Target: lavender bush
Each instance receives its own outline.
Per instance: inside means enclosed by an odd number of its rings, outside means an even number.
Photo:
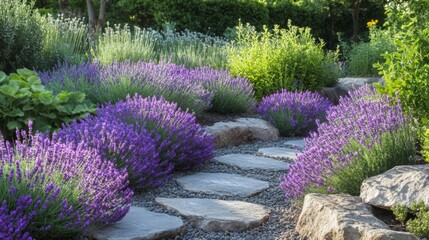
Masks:
[[[95,116],[88,117],[79,122],[74,122],[65,126],[59,131],[57,136],[60,141],[78,143],[84,141],[89,147],[97,149],[103,160],[113,162],[118,169],[126,169],[129,177],[130,185],[135,191],[139,191],[160,186],[170,179],[171,173],[173,169],[173,165],[168,162],[161,162],[157,151],[155,139],[144,129],[139,130],[139,132],[135,131],[133,126],[124,123],[120,121],[113,115],[105,115],[101,116]]]
[[[331,108],[327,113],[327,122],[318,124],[317,132],[311,133],[310,137],[306,139],[305,151],[299,155],[280,185],[286,192],[286,198],[297,198],[308,192],[340,192],[355,195],[359,194],[361,183],[365,178],[379,174],[397,165],[413,163],[415,154],[415,136],[414,131],[410,126],[407,118],[403,113],[399,102],[395,102],[389,97],[377,94],[374,90],[365,85],[360,89],[350,93],[350,97],[340,98],[340,104]]]
[[[245,78],[233,78],[227,71],[217,70],[207,67],[202,67],[189,71],[195,81],[203,85],[205,89],[214,94],[213,97],[210,110],[211,111],[223,114],[234,113],[243,113],[248,111],[254,107],[255,103],[254,94],[252,86]]]
[[[139,94],[144,97],[151,96],[157,96],[178,104],[183,111],[187,109],[199,115],[204,111],[209,110],[220,113],[238,113],[247,111],[254,106],[254,99],[252,87],[245,78],[232,78],[226,71],[216,70],[206,67],[189,70],[183,66],[167,63],[152,63],[126,61],[103,66],[97,63],[83,63],[78,66],[71,66],[67,64],[59,64],[55,70],[39,73],[42,82],[55,92],[66,90],[71,91],[81,91],[86,93],[88,99],[96,103],[115,103],[120,99],[124,101],[127,95]]]
[[[132,63],[129,60],[121,63],[114,63],[109,65],[103,66],[97,63],[83,63],[79,66],[59,65],[56,70],[39,73],[42,82],[55,92],[64,90],[79,89],[87,94],[88,99],[96,103],[114,103],[120,100],[125,100],[127,95],[131,95],[138,94],[142,96],[161,96],[170,101],[177,102],[180,107],[184,110],[189,109],[198,115],[209,108],[213,94],[204,89],[202,85],[194,81],[188,70],[183,67],[172,64],[160,63],[161,64],[140,62]]]
[[[126,101],[120,101],[113,105],[109,105],[102,108],[97,112],[98,116],[103,117],[113,116],[118,119],[133,126],[137,132],[148,131],[155,140],[157,149],[160,153],[161,160],[173,163],[175,170],[185,170],[200,166],[207,160],[213,158],[214,141],[213,137],[205,132],[197,122],[195,116],[189,112],[180,110],[177,104],[169,102],[162,98],[153,97],[143,98],[136,94],[133,98],[127,97]]]
[[[50,140],[41,134],[37,133],[33,136],[29,136],[23,131],[17,134],[17,139],[13,145],[0,139],[0,179],[0,239],[62,239],[70,237],[82,232],[89,226],[117,222],[129,211],[133,193],[128,187],[127,171],[118,171],[111,162],[102,161],[96,151],[88,148],[82,143],[77,145]]]
[[[319,94],[308,91],[302,92],[290,92],[286,90],[282,90],[282,91],[263,98],[257,108],[257,112],[261,115],[262,118],[268,121],[278,128],[282,135],[287,136],[307,135],[311,131],[313,131],[317,129],[316,120],[324,121],[326,116],[326,112],[332,105],[329,100],[323,97]]]

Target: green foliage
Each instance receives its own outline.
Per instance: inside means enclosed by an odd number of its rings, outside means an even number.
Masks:
[[[123,26],[115,25],[114,28],[107,27],[104,34],[98,40],[97,45],[93,54],[95,59],[104,65],[114,62],[122,62],[129,59],[133,62],[141,61],[170,62],[190,68],[201,66],[209,66],[220,69],[225,67],[227,59],[225,46],[227,42],[221,38],[207,36],[207,35],[187,31],[183,32],[174,32],[170,30],[164,31],[158,31],[147,29],[141,29],[135,26],[132,30],[128,25]]]
[[[330,186],[338,192],[351,194],[355,196],[359,195],[362,182],[369,177],[377,175],[386,171],[395,166],[411,164],[415,161],[412,157],[415,156],[415,131],[409,127],[405,127],[397,130],[398,131],[384,133],[380,143],[374,143],[371,149],[366,148],[362,149],[362,145],[356,141],[351,141],[345,149],[345,152],[354,153],[358,153],[352,163],[341,169],[331,176],[325,179],[325,185]],[[326,189],[312,189],[312,192],[322,192],[326,193]],[[340,164],[341,164],[341,161],[336,161]]]
[[[391,36],[389,31],[384,31],[376,28],[376,25],[368,27],[370,28],[370,41],[352,45],[352,49],[348,52],[344,53],[347,55],[347,74],[350,76],[362,77],[377,76],[379,71],[374,67],[375,62],[376,63],[384,62],[384,58],[381,54],[387,54],[395,51],[395,47],[393,42],[391,40]]]
[[[78,64],[84,60],[84,55],[89,51],[88,32],[88,26],[83,21],[83,19],[73,18],[66,18],[62,15],[59,15],[57,19],[49,15],[45,16],[39,15],[37,17],[41,27],[42,33],[42,45],[41,60],[36,63],[37,69],[40,70],[44,70],[52,68],[56,63],[65,61],[71,64]]]
[[[379,91],[393,96],[398,94],[402,102],[405,111],[414,113],[422,122],[428,121],[429,117],[429,40],[429,14],[424,10],[429,8],[429,0],[416,0],[418,1],[403,2],[396,4],[391,4],[387,11],[388,16],[388,20],[386,24],[392,32],[397,31],[394,41],[397,51],[384,55],[386,62],[376,65],[382,75],[385,82],[385,86],[378,86]],[[395,11],[400,8],[403,11]]]
[[[392,211],[395,217],[395,219],[402,223],[404,223],[407,217],[408,213],[408,209],[406,205],[396,205],[392,207]]]
[[[288,30],[281,29],[277,26],[270,32],[266,26],[261,33],[256,31],[255,28],[249,25],[243,26],[241,23],[237,28],[237,41],[236,45],[230,46],[229,51],[228,67],[231,74],[248,78],[253,85],[257,97],[260,98],[285,88],[290,91],[301,90],[308,90],[315,91],[327,86],[335,85],[339,73],[339,69],[336,64],[337,56],[337,52],[329,52],[325,54],[323,47],[323,42],[318,44],[312,36],[309,28],[299,28],[289,23]]]
[[[426,162],[429,162],[429,128],[426,128],[423,132],[422,137],[423,135],[422,148],[422,153],[423,157]]]
[[[1,0],[0,5],[0,69],[8,73],[16,71],[16,69],[24,67],[31,68],[40,60],[40,55],[42,47],[42,31],[39,23],[32,9],[33,5],[32,1],[28,6],[26,0]]]
[[[406,222],[406,229],[410,232],[422,238],[429,237],[429,206],[426,206],[423,201],[420,201],[411,203],[410,211],[416,218],[411,219]],[[407,206],[403,205],[395,205],[392,209],[395,216],[398,221],[405,223],[405,221],[408,216],[408,210]]]
[[[70,122],[74,119],[85,117],[89,113],[95,111],[95,106],[85,103],[85,94],[78,92],[62,92],[55,96],[43,86],[40,81],[35,72],[25,69],[20,69],[15,73],[11,73],[9,76],[0,71],[0,120],[2,123],[0,130],[6,137],[12,137],[16,128],[24,129],[30,119],[34,122],[34,130],[44,131],[53,130],[60,127],[62,123]]]

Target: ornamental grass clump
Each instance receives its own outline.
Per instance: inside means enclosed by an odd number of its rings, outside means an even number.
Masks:
[[[86,147],[83,142],[76,145],[69,143],[63,143],[47,138],[42,134],[37,133],[28,137],[26,132],[17,132],[17,139],[13,144],[6,142],[0,137],[0,179],[0,239],[66,239],[82,233],[90,226],[113,223],[120,220],[128,211],[130,207],[133,193],[128,187],[127,173],[116,169],[111,162],[103,161],[95,150]],[[31,121],[29,127],[31,132]]]
[[[87,146],[96,149],[103,160],[113,162],[118,169],[126,169],[128,173],[131,188],[136,191],[139,191],[160,186],[170,179],[171,173],[173,169],[173,165],[168,162],[161,162],[159,156],[156,146],[156,142],[146,130],[142,128],[138,133],[132,126],[120,121],[114,116],[102,115],[104,116],[94,116],[88,117],[78,122],[74,121],[73,123],[64,126],[57,134],[58,139],[65,142],[75,142],[73,143],[85,142]]]
[[[100,109],[97,113],[98,116],[103,117],[113,116],[122,121],[133,126],[137,132],[148,131],[155,140],[157,148],[160,154],[161,161],[173,162],[175,170],[186,170],[202,166],[203,163],[213,157],[214,141],[213,137],[204,131],[199,124],[196,123],[196,119],[194,115],[186,111],[182,111],[176,103],[169,102],[162,98],[154,97],[143,98],[137,94],[133,97],[128,96],[126,101],[120,101],[113,105],[108,105]]]
[[[286,136],[305,136],[311,131],[316,130],[317,126],[316,121],[324,122],[326,116],[326,112],[332,105],[330,101],[319,94],[308,91],[302,92],[290,92],[286,90],[282,90],[282,91],[263,98],[257,108],[257,112],[261,115],[261,117],[269,122],[279,129],[281,135]]]
[[[286,198],[298,198],[309,192],[338,193],[336,192],[358,195],[362,181],[367,178],[381,173],[397,165],[414,164],[416,134],[411,126],[408,118],[403,114],[400,104],[387,96],[378,94],[366,85],[360,89],[350,93],[350,97],[340,98],[340,104],[331,108],[327,112],[327,118],[326,122],[318,124],[317,132],[311,133],[310,137],[305,140],[307,144],[303,153],[298,155],[297,159],[279,187],[285,190]]]
[[[252,86],[247,80],[248,79],[238,77],[234,78],[226,71],[213,69],[208,67],[202,67],[191,70],[191,74],[195,80],[203,85],[205,89],[214,94],[209,111],[216,112],[221,114],[238,113],[244,113],[254,108],[255,102],[254,94]]]

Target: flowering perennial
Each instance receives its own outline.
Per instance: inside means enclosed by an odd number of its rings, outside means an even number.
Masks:
[[[306,135],[311,131],[313,131],[317,129],[316,120],[324,121],[326,116],[326,112],[332,105],[328,99],[324,98],[319,94],[308,91],[302,92],[290,92],[286,90],[282,90],[282,91],[263,98],[257,108],[257,112],[261,115],[262,118],[268,121],[278,128],[281,134],[285,136],[298,135]]]
[[[170,174],[173,169],[173,165],[168,162],[161,162],[156,147],[156,142],[146,130],[142,129],[138,132],[134,130],[134,127],[118,120],[114,115],[105,115],[101,116],[93,116],[85,118],[78,123],[77,121],[63,127],[58,133],[57,137],[61,141],[78,143],[85,142],[87,146],[97,149],[102,159],[103,160],[113,162],[118,169],[124,168],[127,170],[131,187],[135,190],[142,190],[162,185],[170,178]]]
[[[102,108],[97,112],[98,116],[103,117],[114,116],[124,122],[133,125],[137,132],[144,132],[148,131],[154,139],[162,161],[167,161],[173,163],[175,169],[188,169],[201,166],[205,160],[211,159],[213,155],[214,144],[214,140],[212,136],[206,133],[196,121],[195,116],[189,112],[180,110],[176,103],[169,102],[162,98],[153,97],[143,98],[136,94],[134,97],[127,97],[126,101],[120,101],[113,105],[108,105]]]
[[[305,139],[306,143],[305,151],[299,155],[280,185],[286,192],[286,198],[298,198],[315,188],[324,189],[329,192],[336,192],[341,190],[329,185],[338,174],[345,173],[349,178],[345,178],[351,182],[361,181],[372,174],[378,174],[392,167],[396,164],[405,164],[410,161],[414,148],[414,139],[405,137],[400,133],[406,131],[408,122],[402,111],[399,103],[394,103],[388,96],[380,95],[366,85],[360,89],[350,93],[350,97],[340,99],[340,104],[329,109],[327,113],[327,122],[319,123],[317,132],[310,133],[310,137]],[[362,168],[355,172],[347,172],[348,169],[358,165]],[[370,154],[379,149],[380,155],[375,157]],[[353,180],[358,172],[363,173],[360,177]],[[387,151],[381,147],[389,145]],[[356,182],[358,189],[361,182]]]
[[[229,113],[243,113],[253,108],[255,103],[253,90],[252,86],[247,79],[238,77],[234,78],[226,71],[217,70],[207,67],[202,67],[189,71],[193,79],[203,85],[205,89],[213,93],[213,97],[210,111],[224,114]]]
[[[225,71],[216,70],[206,67],[190,70],[182,66],[169,63],[135,62],[126,61],[119,63],[115,62],[109,65],[103,66],[98,63],[83,63],[78,66],[58,65],[56,70],[38,73],[42,82],[54,91],[59,92],[64,90],[73,91],[81,91],[87,94],[87,98],[97,103],[115,103],[119,99],[124,100],[127,95],[139,94],[144,97],[151,96],[157,96],[176,103],[183,110],[188,109],[194,113],[199,114],[209,109],[221,113],[243,112],[253,105],[254,100],[252,87],[245,78],[233,78]]]
[[[112,223],[121,219],[128,211],[130,207],[133,193],[128,187],[127,173],[116,169],[111,162],[103,161],[95,151],[88,148],[82,143],[77,145],[50,140],[42,134],[37,133],[33,136],[29,136],[23,131],[17,133],[17,139],[13,145],[0,139],[0,188],[2,192],[0,203],[0,238],[9,240],[16,239],[63,239],[85,231],[88,226],[93,225]],[[28,127],[31,129],[31,122]]]

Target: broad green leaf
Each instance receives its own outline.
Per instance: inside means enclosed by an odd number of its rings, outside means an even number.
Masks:
[[[53,102],[53,96],[49,94],[42,94],[39,96],[39,100],[42,104],[47,105],[51,105]]]
[[[7,80],[7,76],[4,72],[0,71],[0,83],[1,83]]]
[[[7,114],[12,117],[20,117],[24,116],[24,112],[20,109],[19,108],[15,108]]]
[[[18,128],[19,129],[20,127],[21,129],[23,124],[17,121],[11,121],[7,123],[7,128],[10,130],[14,130]]]

